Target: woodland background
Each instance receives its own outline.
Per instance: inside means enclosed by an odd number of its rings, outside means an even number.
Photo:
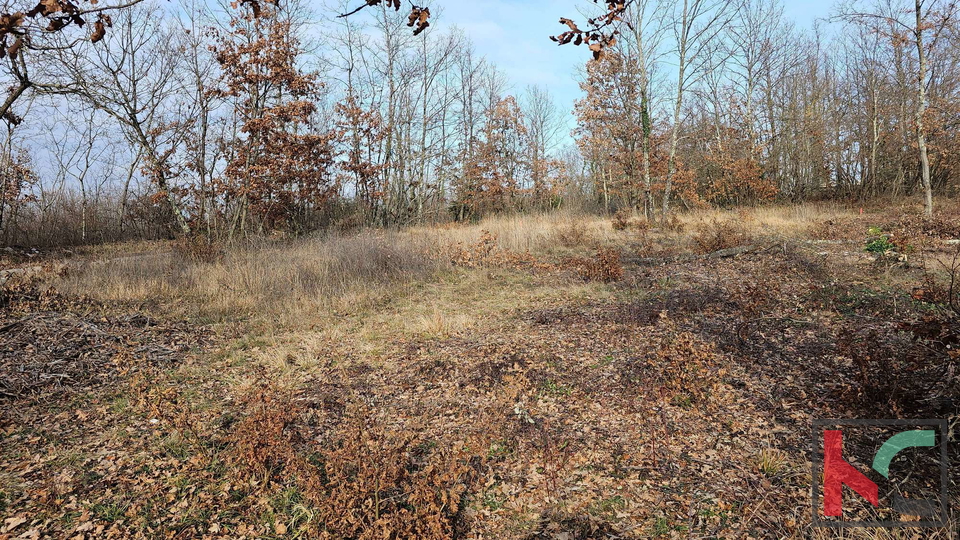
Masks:
[[[478,55],[468,36],[433,17],[433,26],[412,30],[408,12],[378,2],[352,17],[337,18],[357,4],[343,1],[314,14],[296,0],[268,4],[182,1],[145,2],[97,16],[95,25],[55,24],[21,36],[9,21],[18,6],[5,6],[3,76],[15,100],[5,105],[0,160],[0,240],[6,245],[65,245],[198,234],[221,239],[266,234],[298,234],[330,227],[393,226],[475,219],[492,214],[566,208],[597,213],[633,208],[652,220],[667,218],[674,209],[831,199],[857,200],[929,193],[954,195],[960,163],[960,29],[955,2],[932,0],[913,4],[891,0],[838,4],[832,19],[810,31],[795,29],[776,0],[638,0],[626,6],[616,39],[594,61],[582,48],[561,51],[585,57],[574,133],[568,134],[568,117],[546,87],[515,88],[497,67]],[[70,12],[54,1],[44,16],[51,21]]]

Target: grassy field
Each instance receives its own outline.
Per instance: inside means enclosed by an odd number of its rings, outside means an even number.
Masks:
[[[960,329],[952,306],[960,208],[948,208],[932,223],[919,219],[919,208],[887,205],[865,208],[805,206],[686,213],[659,228],[627,214],[610,219],[560,214],[492,218],[477,224],[346,233],[225,248],[187,241],[101,247],[81,253],[37,255],[42,271],[8,277],[0,297],[0,538],[487,538],[494,539],[699,538],[950,538],[951,530],[834,531],[811,528],[811,421],[815,418],[948,418],[956,422],[958,390],[955,347]],[[955,469],[951,473],[951,502],[958,502]],[[7,257],[5,267],[26,266],[22,258]]]

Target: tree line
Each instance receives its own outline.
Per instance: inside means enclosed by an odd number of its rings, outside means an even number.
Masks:
[[[955,1],[930,0],[837,3],[829,20],[809,31],[801,30],[784,17],[783,4],[766,0],[686,0],[679,2],[636,0],[626,9],[619,41],[601,60],[588,64],[582,86],[586,96],[577,103],[577,143],[605,203],[643,208],[649,217],[669,214],[672,202],[729,206],[783,199],[795,201],[826,197],[861,200],[885,196],[922,195],[928,215],[933,212],[933,192],[957,193],[960,141],[960,32]]]
[[[297,0],[154,4],[147,0],[81,7],[66,0],[46,0],[30,11],[6,5],[0,28],[7,96],[1,111],[6,134],[0,142],[0,237],[5,244],[70,243],[193,234],[232,238],[278,232],[302,233],[330,226],[400,226],[414,223],[472,219],[495,212],[538,211],[574,205],[601,212],[633,207],[653,219],[665,218],[679,206],[755,204],[778,199],[855,198],[925,194],[932,212],[932,193],[955,191],[960,121],[959,38],[955,4],[944,0],[886,0],[838,5],[828,27],[834,35],[794,28],[776,0],[638,0],[602,3],[583,27],[565,17],[555,43],[587,46],[572,145],[567,145],[567,115],[544,86],[516,90],[497,68],[478,54],[467,35],[437,23],[429,7],[367,0],[330,5],[321,24]]]

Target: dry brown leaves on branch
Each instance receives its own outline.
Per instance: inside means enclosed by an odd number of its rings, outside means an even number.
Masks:
[[[542,262],[528,252],[522,253],[512,251],[499,247],[497,236],[484,229],[476,243],[465,247],[461,242],[450,248],[449,259],[454,266],[469,268],[494,267],[504,268],[529,269],[541,271],[549,271],[557,269],[554,265]]]
[[[603,15],[588,20],[589,29],[585,30],[580,29],[574,21],[568,18],[560,18],[559,23],[565,25],[570,29],[558,35],[549,38],[560,45],[572,43],[578,46],[586,44],[593,54],[595,60],[599,59],[605,50],[616,45],[616,31],[606,33],[604,30],[620,21],[623,14],[633,0],[605,0],[607,10]],[[600,2],[598,0],[594,0],[594,4]]]
[[[84,9],[82,5],[66,0],[40,0],[35,6],[25,13],[20,11],[0,15],[0,57],[16,57],[24,43],[24,37],[32,32],[47,33],[58,32],[72,25],[83,27],[89,21],[84,17],[96,11],[96,19],[93,24],[94,29],[90,36],[91,41],[95,43],[103,39],[106,33],[106,29],[112,26],[112,18],[104,11],[121,9],[117,6],[97,7],[97,0],[87,0],[92,8]],[[46,20],[46,26],[29,27],[30,20]]]
[[[239,469],[267,483],[292,478],[315,510],[315,523],[304,526],[315,538],[383,539],[382,531],[391,531],[394,538],[446,539],[454,536],[466,493],[478,479],[477,467],[481,458],[470,453],[466,444],[459,447],[438,447],[430,441],[420,440],[409,431],[391,430],[364,405],[355,404],[348,406],[340,427],[329,438],[332,444],[321,446],[308,442],[297,423],[304,411],[291,392],[262,384],[240,401],[246,417],[238,423],[232,436],[234,458]],[[299,450],[310,449],[309,455]]]
[[[415,27],[414,32],[415,36],[420,34],[430,26],[428,20],[431,14],[429,8],[413,5],[411,5],[411,10],[408,17],[408,27]],[[361,5],[352,11],[338,16],[341,18],[348,17],[358,12],[367,7],[376,6],[383,4],[383,0],[365,0],[365,3]],[[399,11],[402,5],[401,0],[386,0],[386,7]]]
[[[618,281],[623,278],[624,272],[621,262],[621,255],[620,251],[612,248],[599,248],[595,257],[591,259],[583,258],[574,260],[574,265],[579,266],[578,271],[581,277],[586,281],[609,283]]]

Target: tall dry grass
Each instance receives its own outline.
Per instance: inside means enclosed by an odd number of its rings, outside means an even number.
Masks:
[[[208,262],[196,261],[175,250],[122,256],[88,263],[60,279],[57,287],[67,292],[89,295],[101,300],[131,303],[155,303],[175,312],[216,321],[263,316],[294,320],[305,313],[321,310],[336,310],[340,305],[371,302],[392,288],[429,277],[444,267],[443,261],[431,254],[431,246],[408,234],[375,232],[365,232],[348,236],[329,236],[280,244],[266,244],[228,249],[219,260]]]
[[[153,244],[149,252],[124,255],[122,251],[103,250],[99,260],[89,261],[59,280],[57,287],[68,292],[84,294],[103,300],[138,304],[153,303],[178,313],[213,321],[245,319],[258,317],[282,324],[295,323],[317,313],[380,305],[451,269],[449,251],[459,246],[472,246],[488,231],[500,248],[555,260],[570,255],[591,254],[601,247],[624,248],[642,233],[614,230],[610,219],[567,213],[494,216],[474,224],[455,224],[415,227],[399,231],[366,230],[354,233],[333,233],[292,241],[267,241],[231,248],[209,261],[196,260],[167,244]],[[810,225],[850,212],[837,207],[810,205],[729,211],[698,211],[680,215],[681,227],[651,233],[669,244],[692,244],[690,239],[702,226],[717,222],[735,222],[754,234],[799,235]]]
[[[544,255],[573,238],[574,243],[592,244],[617,241],[605,220],[564,214],[495,217],[476,224],[420,227],[399,231],[364,230],[358,233],[329,234],[292,241],[273,242],[267,241],[222,250],[222,256],[198,259],[171,244],[156,244],[152,252],[125,254],[106,249],[100,259],[86,262],[58,280],[56,287],[66,292],[87,295],[105,301],[138,304],[156,304],[173,312],[213,322],[261,317],[282,324],[295,323],[313,314],[376,305],[406,293],[412,287],[451,269],[449,251],[457,246],[469,246],[478,241],[486,230],[496,237],[499,248]]]

